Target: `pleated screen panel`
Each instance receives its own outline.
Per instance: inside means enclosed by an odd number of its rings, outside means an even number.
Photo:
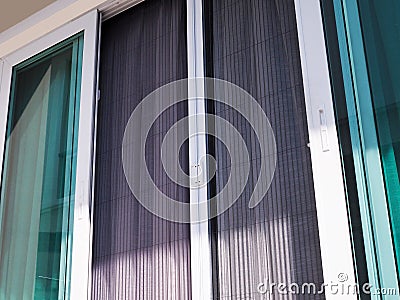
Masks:
[[[122,143],[125,127],[131,114],[142,99],[157,88],[169,82],[187,77],[186,6],[183,0],[148,0],[105,22],[102,27],[102,37],[100,79],[101,99],[99,104],[95,184],[92,293],[92,299],[189,299],[191,291],[189,226],[165,221],[148,212],[133,196],[125,178],[122,163]],[[154,123],[146,140],[146,160],[149,171],[159,189],[173,198],[185,202],[189,202],[189,191],[169,180],[161,165],[161,142],[170,126],[178,120],[187,115],[187,103],[182,103],[164,112]],[[188,171],[188,148],[186,143],[180,151],[182,168]],[[140,175],[133,180],[141,180]]]
[[[211,222],[212,233],[214,298],[219,299],[266,299],[258,290],[259,283],[272,284],[311,283],[322,284],[323,278],[311,163],[310,150],[307,146],[308,136],[295,12],[293,0],[227,0],[213,1],[205,0],[205,39],[207,76],[212,76],[232,82],[249,92],[262,107],[270,121],[275,135],[277,147],[277,164],[274,178],[267,194],[258,206],[252,209],[248,206],[251,192],[257,179],[266,180],[258,177],[261,157],[260,145],[250,124],[234,110],[220,103],[209,101],[209,110],[231,122],[243,136],[249,151],[251,165],[249,179],[241,196],[231,208]],[[226,148],[217,140],[210,140],[208,151],[216,156],[217,166],[216,178],[210,184],[211,194],[218,194],[227,182],[229,173],[233,165]],[[272,299],[325,299],[324,295],[282,295],[273,289]],[[223,135],[224,129],[216,126],[216,135]]]

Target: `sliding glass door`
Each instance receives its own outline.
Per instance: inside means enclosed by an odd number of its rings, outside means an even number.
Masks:
[[[337,124],[340,129],[340,136],[347,193],[351,217],[355,256],[357,264],[357,275],[361,281],[367,281],[371,286],[372,295],[366,297],[374,299],[381,299],[380,294],[373,292],[386,289],[398,289],[400,249],[399,196],[400,189],[399,180],[399,102],[400,91],[398,83],[400,61],[397,53],[400,45],[399,30],[397,25],[399,4],[393,1],[326,0],[324,13],[327,25],[329,17],[335,28],[329,30],[338,37],[336,42],[329,44],[329,51],[334,88]],[[332,59],[334,54],[337,60]]]
[[[77,36],[54,48],[14,67],[8,117],[1,194],[2,213],[0,265],[0,298],[5,299],[64,299],[69,282],[68,273],[70,250],[73,208],[74,202],[78,116],[82,45],[82,36]]]
[[[400,129],[400,87],[398,83],[400,76],[400,59],[398,52],[400,45],[400,30],[397,24],[400,17],[400,5],[398,1],[389,0],[383,1],[370,0],[366,1],[358,1],[361,22],[364,40],[366,57],[371,90],[373,111],[376,122],[376,127],[381,160],[388,204],[394,245],[396,254],[398,271],[400,264],[400,182]]]

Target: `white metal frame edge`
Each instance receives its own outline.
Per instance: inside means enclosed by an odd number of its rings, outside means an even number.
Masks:
[[[76,183],[76,197],[74,221],[73,247],[72,252],[71,299],[89,299],[88,293],[89,287],[90,260],[91,246],[90,242],[91,232],[91,224],[90,207],[92,192],[92,171],[93,165],[92,161],[93,141],[94,112],[96,79],[97,62],[98,18],[98,11],[94,10],[81,19],[85,25],[84,47],[83,51],[82,70],[81,97],[79,125],[78,148]]]
[[[212,269],[210,236],[208,220],[202,222],[190,224],[191,242],[191,284],[192,300],[212,299]],[[187,0],[187,40],[188,78],[204,78],[203,22],[202,9],[202,0]],[[206,128],[205,118],[200,117],[195,122],[189,122],[189,153],[190,175],[195,177],[200,174],[193,172],[198,172],[199,168],[191,167],[199,164],[201,158],[206,156],[206,136],[196,134],[200,128]],[[204,94],[204,80],[202,85],[197,80],[195,86],[189,83],[188,90],[189,99],[188,104],[188,111],[189,117],[193,116],[204,115],[206,112],[205,99],[197,97]],[[195,203],[206,202],[208,195],[207,190],[209,186],[205,185],[203,187],[190,190],[190,202]],[[205,216],[208,212],[200,212],[193,209],[190,213],[191,217],[199,214]]]
[[[96,162],[97,141],[98,115],[98,106],[100,99],[100,89],[99,85],[100,75],[100,53],[101,39],[102,33],[101,26],[103,19],[102,13],[99,11],[98,16],[97,49],[96,65],[95,82],[95,94],[94,113],[93,128],[93,132],[92,159],[92,166],[91,197],[90,218],[90,223],[91,221],[89,244],[90,245],[89,252],[89,264],[88,291],[88,298],[89,300],[92,290],[92,277],[93,255],[93,249],[94,217],[94,210],[95,188]]]
[[[73,244],[71,264],[71,299],[88,299],[88,281],[90,269],[89,259],[90,255],[90,233],[91,227],[90,223],[89,206],[91,194],[92,166],[92,137],[94,120],[93,115],[97,49],[97,25],[98,13],[96,9],[63,26],[3,58],[3,73],[0,90],[0,173],[2,168],[9,100],[10,95],[12,71],[14,66],[31,57],[80,32],[84,31],[84,42],[82,64],[82,73],[79,122],[78,147],[76,173],[76,201],[74,209]],[[2,210],[0,206],[0,219]]]
[[[339,274],[343,273],[348,276],[346,283],[351,284],[356,283],[349,225],[339,147],[336,128],[327,60],[322,18],[319,0],[294,0],[295,5],[300,52],[309,135],[316,203],[320,242],[324,282],[328,284],[332,282],[337,284]],[[326,299],[357,299],[357,295],[332,294],[328,288],[326,294]]]
[[[6,69],[10,67],[5,60],[0,60],[0,188],[1,186],[2,178],[3,170],[2,172],[3,166],[3,162],[5,146],[5,142],[7,122],[8,108],[9,104],[8,98],[9,96],[6,91],[5,87],[11,87],[11,75],[9,78],[5,78],[4,74]],[[0,233],[1,231],[3,213],[3,209],[4,203],[0,200]],[[0,247],[2,242],[0,238]]]

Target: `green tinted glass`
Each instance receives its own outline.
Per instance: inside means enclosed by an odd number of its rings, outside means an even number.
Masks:
[[[75,178],[77,128],[80,78],[81,37],[76,37],[14,68],[8,120],[1,194],[2,212],[0,260],[0,299],[65,299],[68,292],[69,272],[69,259],[71,247],[72,219]]]
[[[384,177],[389,205],[393,235],[397,258],[397,265],[400,266],[400,186],[399,181],[400,159],[400,59],[399,50],[400,52],[400,29],[399,25],[400,15],[400,2],[393,0],[363,0],[358,2],[359,8],[370,81],[374,114],[376,122],[380,152],[384,171]]]

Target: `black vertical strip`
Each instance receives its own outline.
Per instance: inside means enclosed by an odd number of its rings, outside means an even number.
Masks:
[[[203,27],[204,37],[205,69],[205,77],[214,78],[213,61],[207,58],[212,56],[214,50],[213,47],[213,1],[203,0]],[[212,273],[212,289],[213,297],[217,300],[219,293],[219,280],[218,276],[219,272],[218,255],[211,255]],[[213,229],[218,227],[218,223],[216,218],[214,218],[209,221],[209,227],[211,247],[211,253],[218,253],[218,238],[217,231]],[[207,153],[216,158],[216,141],[214,136],[208,135],[207,138]],[[217,193],[216,184],[216,177],[211,179],[208,185],[208,199],[215,197]],[[209,114],[215,114],[214,100],[206,99],[206,112]],[[217,210],[216,203],[217,202],[213,201],[210,208],[211,214]],[[215,124],[208,123],[207,125],[210,132],[215,132]],[[212,91],[210,91],[211,95]]]
[[[158,218],[142,207],[129,190],[122,168],[122,140],[126,124],[132,112],[144,97],[159,87],[175,80],[187,78],[186,0],[148,0],[103,23],[102,32],[100,79],[101,99],[99,103],[95,183],[92,299],[191,299],[190,254],[190,234],[189,225],[169,222]],[[172,198],[184,202],[189,202],[189,190],[178,185],[169,180],[160,163],[162,140],[169,128],[178,120],[187,115],[187,104],[183,103],[164,112],[154,123],[147,138],[145,156],[148,169],[157,187]],[[180,148],[182,168],[188,172],[188,144]],[[140,176],[134,180],[141,180]]]
[[[212,0],[203,0],[203,19],[204,45],[205,61],[204,59],[205,67],[205,76],[212,78],[214,77],[214,72],[212,55],[213,51],[213,29]],[[212,291],[214,299],[217,299],[220,292],[219,287],[220,284],[217,275],[219,272],[218,255],[211,255],[212,275]],[[211,135],[207,135],[207,153],[216,158],[216,151],[215,137]],[[218,236],[216,230],[210,230],[211,253],[218,253]],[[216,177],[211,179],[208,185],[208,199],[215,197],[217,193]],[[209,114],[215,114],[214,100],[206,99],[206,112]],[[217,218],[214,218],[209,221],[210,228],[218,228]],[[215,132],[215,124],[208,123],[207,125],[210,132]],[[217,211],[216,202],[213,201],[210,208],[210,212]]]
[[[317,286],[323,283],[322,268],[310,155],[308,145],[308,135],[294,2],[290,0],[204,0],[206,74],[235,83],[252,94],[265,111],[270,121],[276,137],[278,161],[274,179],[266,196],[256,208],[248,209],[248,203],[252,189],[259,178],[260,145],[249,123],[235,111],[219,103],[208,102],[208,113],[214,113],[232,123],[243,136],[250,153],[251,167],[249,180],[242,195],[232,207],[221,215],[210,221],[212,235],[214,299],[260,299],[267,296],[257,292],[258,283],[287,283],[313,283]],[[210,192],[217,195],[226,183],[231,168],[236,167],[231,161],[226,148],[219,141],[209,138],[208,151],[217,157],[217,175],[210,185]],[[297,296],[306,299],[325,299],[324,294]],[[272,299],[283,297],[274,290]],[[216,127],[216,134],[223,134],[223,128]],[[239,178],[232,179],[239,183]]]

